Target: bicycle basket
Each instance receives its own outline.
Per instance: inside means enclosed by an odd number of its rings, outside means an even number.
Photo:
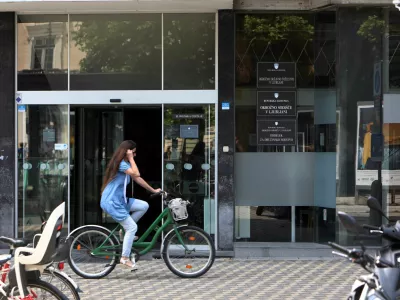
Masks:
[[[185,201],[180,198],[174,198],[176,199],[172,199],[168,204],[169,209],[170,209],[174,220],[177,221],[183,220],[188,218],[187,205],[187,201]]]

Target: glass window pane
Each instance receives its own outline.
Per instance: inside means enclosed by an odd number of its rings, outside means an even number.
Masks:
[[[68,86],[67,70],[68,66],[68,27],[67,23],[68,17],[65,15],[19,15],[18,20],[17,36],[18,48],[17,66],[18,74],[18,91],[47,90],[67,90]]]
[[[315,145],[315,135],[316,131],[321,130],[314,125],[314,107],[304,106],[297,105],[297,117],[296,121],[297,131],[297,140],[295,146],[273,146],[257,145],[257,109],[255,99],[251,99],[251,95],[256,93],[248,93],[247,98],[243,99],[239,98],[245,93],[238,92],[236,98],[237,101],[247,101],[249,105],[237,105],[235,109],[236,121],[236,152],[314,152],[319,150],[318,145]],[[336,152],[334,148],[332,152]]]
[[[42,58],[42,54],[43,50],[41,49],[35,49],[34,52],[34,64],[33,68],[36,69],[40,69],[42,67],[41,64]]]
[[[314,242],[314,235],[316,223],[316,219],[315,208],[314,206],[297,206],[295,209],[295,224],[296,230],[295,234],[296,238],[296,242]]]
[[[236,143],[235,163],[237,230],[236,235],[238,240],[259,241],[290,241],[293,233],[296,241],[319,242],[334,238],[334,229],[336,185],[335,178],[336,167],[335,163],[337,143],[336,132],[336,112],[337,94],[334,88],[336,84],[335,64],[336,54],[336,21],[335,12],[324,12],[320,13],[238,14],[236,20],[236,67],[235,116],[235,133]],[[260,185],[269,192],[267,196],[259,189]],[[284,76],[274,71],[285,72]],[[291,233],[291,226],[297,229]],[[262,230],[268,233],[262,237]],[[295,221],[292,225],[291,216]],[[291,80],[294,84],[288,84]]]
[[[168,90],[211,89],[215,89],[215,14],[164,14],[164,89]]]
[[[216,207],[214,195],[215,185],[215,105],[193,106],[175,106],[172,105],[164,107],[164,190],[181,194],[183,198],[194,204],[188,208],[189,220],[194,225],[202,228],[213,236],[215,233],[215,211]]]
[[[235,216],[236,216],[235,224],[236,236],[236,242],[291,242],[291,206],[236,206]]]
[[[120,14],[116,15],[70,15],[70,90],[157,90],[161,89],[161,14]]]
[[[338,99],[339,120],[337,124],[338,140],[336,210],[351,214],[359,224],[368,224],[378,226],[382,224],[382,217],[367,206],[367,200],[371,195],[377,198],[385,212],[388,208],[387,193],[390,189],[385,181],[379,182],[378,177],[378,163],[372,149],[377,149],[375,137],[385,128],[381,123],[379,103],[374,96],[376,86],[374,82],[376,64],[386,60],[381,58],[385,52],[382,47],[384,22],[382,7],[356,7],[347,9],[339,9],[337,15],[338,45],[338,70],[337,83],[339,88]],[[365,231],[358,234],[353,234],[344,228],[343,224],[338,220],[336,226],[338,231],[337,238],[338,242],[345,245],[358,245],[362,242],[367,245],[376,243],[380,243],[381,237],[372,236]],[[383,176],[387,157],[383,157],[382,172]]]
[[[310,14],[244,14],[237,15],[236,22],[236,87],[256,87],[257,69],[258,62],[296,62],[296,88],[325,88],[335,86],[335,17],[335,13],[327,12],[328,13]]]
[[[399,13],[396,9],[396,11],[391,11],[389,15],[389,32],[388,47],[389,55],[388,59],[389,65],[389,89],[400,89],[400,53],[399,49],[400,45],[400,18]]]
[[[68,105],[21,105],[18,109],[18,236],[30,239],[34,234],[39,233],[42,221],[47,219],[52,211],[63,201],[68,208],[68,178],[69,174],[68,157],[68,145],[69,141],[68,130]],[[65,221],[67,222],[69,216],[65,215]],[[67,230],[68,226],[64,226],[63,230]]]

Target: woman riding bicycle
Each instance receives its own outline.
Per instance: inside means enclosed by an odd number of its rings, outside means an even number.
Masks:
[[[147,202],[137,199],[126,197],[126,189],[131,177],[138,184],[147,190],[153,193],[161,192],[161,189],[154,189],[141,177],[137,166],[134,160],[136,153],[136,143],[130,140],[122,142],[112,157],[106,169],[103,185],[101,191],[102,193],[100,207],[107,213],[117,222],[121,224],[125,231],[125,235],[123,241],[123,248],[120,263],[130,268],[135,269],[135,263],[130,260],[131,249],[138,228],[136,222],[145,214],[149,207]]]

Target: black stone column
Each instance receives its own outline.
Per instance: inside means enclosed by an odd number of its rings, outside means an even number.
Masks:
[[[218,246],[219,250],[228,251],[233,251],[234,231],[234,214],[235,210],[234,189],[234,166],[235,128],[234,123],[235,115],[234,104],[235,82],[235,31],[234,12],[231,10],[220,10],[218,13],[218,224],[217,228],[218,234]],[[229,104],[229,109],[222,109],[222,104]],[[223,147],[230,147],[228,152],[223,151]]]
[[[355,161],[357,148],[356,148],[358,136],[357,129],[357,102],[374,101],[373,92],[373,73],[374,63],[382,59],[382,32],[376,27],[369,28],[371,24],[367,17],[376,16],[379,20],[383,20],[383,13],[381,8],[363,8],[339,7],[337,14],[337,71],[336,82],[338,90],[338,103],[340,107],[340,120],[339,163],[339,183],[337,197],[351,197],[355,195],[356,184]]]
[[[15,18],[14,13],[2,12],[0,14],[0,111],[0,235],[10,236],[14,236],[14,223],[15,203],[16,199],[14,191],[15,183],[15,133],[15,79]],[[0,248],[7,246],[1,243]]]

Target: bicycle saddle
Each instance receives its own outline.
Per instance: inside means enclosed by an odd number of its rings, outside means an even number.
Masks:
[[[12,256],[13,255],[7,254],[2,254],[4,255],[0,255],[0,266],[4,264],[10,260],[11,260]]]
[[[0,242],[2,242],[11,245],[15,248],[27,246],[30,243],[27,241],[18,239],[14,239],[2,236],[1,238],[0,236]]]

